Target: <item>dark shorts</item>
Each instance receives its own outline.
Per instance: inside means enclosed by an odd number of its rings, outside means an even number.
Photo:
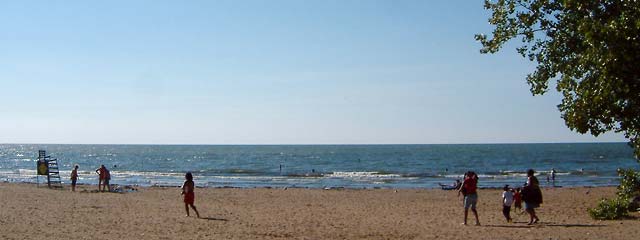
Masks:
[[[507,219],[511,219],[510,215],[511,207],[512,206],[503,206],[503,214]]]
[[[531,210],[539,207],[540,205],[537,203],[525,202],[525,209],[527,210]]]
[[[72,181],[71,184],[73,186],[75,186],[77,181],[78,180],[70,180]]]

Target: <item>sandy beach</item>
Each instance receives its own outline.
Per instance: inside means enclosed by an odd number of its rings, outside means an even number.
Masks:
[[[635,239],[640,233],[639,215],[635,212],[631,219],[618,221],[595,221],[588,216],[586,209],[595,206],[598,199],[615,194],[615,188],[566,188],[544,189],[545,204],[538,210],[542,223],[532,226],[526,226],[528,215],[513,213],[515,223],[507,223],[501,214],[500,190],[480,190],[478,208],[482,226],[461,226],[462,216],[461,197],[457,197],[455,192],[436,189],[383,189],[363,190],[277,189],[196,188],[196,204],[203,218],[185,216],[179,188],[153,187],[127,193],[96,193],[97,186],[80,186],[77,192],[70,192],[68,186],[63,190],[52,190],[32,184],[0,183],[0,239],[35,239],[40,238],[63,239],[460,239],[469,237],[475,239]]]

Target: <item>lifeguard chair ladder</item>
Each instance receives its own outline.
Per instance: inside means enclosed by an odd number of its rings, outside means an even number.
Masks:
[[[62,188],[62,185],[59,171],[59,167],[57,162],[57,158],[50,158],[52,157],[46,155],[46,151],[44,150],[39,150],[38,159],[38,161],[44,161],[47,165],[48,169],[47,174],[47,186],[50,188]]]

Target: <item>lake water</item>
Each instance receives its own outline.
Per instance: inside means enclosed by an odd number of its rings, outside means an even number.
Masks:
[[[537,171],[542,185],[552,185],[545,180],[548,173],[553,167],[557,172],[555,184],[559,186],[609,186],[618,184],[616,168],[636,168],[640,166],[633,156],[633,150],[625,143],[556,143],[551,144],[467,144],[439,145],[47,145],[0,144],[0,181],[19,182],[42,182],[45,178],[36,176],[36,160],[39,149],[47,150],[48,155],[59,160],[63,182],[67,182],[73,165],[80,165],[80,183],[97,185],[97,177],[94,170],[104,163],[110,170],[112,175],[111,183],[130,185],[151,186],[155,185],[178,186],[184,181],[184,172],[192,171],[197,185],[205,187],[306,187],[313,188],[336,187],[359,188],[437,188],[441,184],[450,184],[471,169],[480,175],[479,187],[499,187],[507,184],[518,186],[526,181],[526,170],[532,168]]]

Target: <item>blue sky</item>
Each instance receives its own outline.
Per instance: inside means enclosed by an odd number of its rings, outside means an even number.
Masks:
[[[620,134],[607,134],[598,138],[574,133],[566,128],[556,107],[561,97],[554,91],[533,98],[524,78],[535,66],[517,54],[512,44],[496,55],[481,55],[472,35],[492,31],[481,1],[264,1],[0,1],[0,102],[0,143],[237,144],[477,143],[626,141]]]

